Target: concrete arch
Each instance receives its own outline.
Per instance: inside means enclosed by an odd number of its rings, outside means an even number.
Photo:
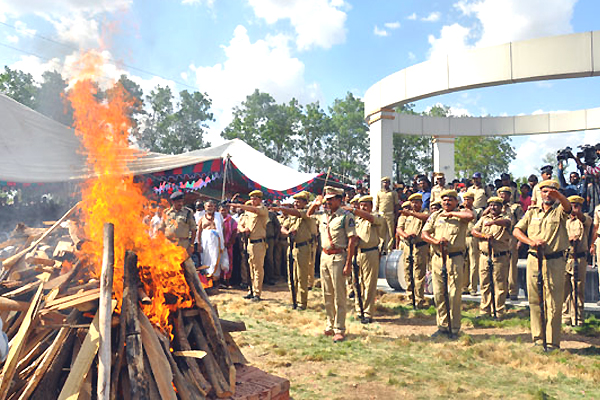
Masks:
[[[432,136],[437,138],[434,151],[434,169],[445,172],[449,177],[454,177],[453,137],[460,136],[524,135],[575,131],[600,128],[600,108],[560,113],[502,117],[473,117],[447,118],[416,116],[395,113],[393,108],[403,104],[443,94],[476,88],[530,81],[600,76],[600,31],[588,32],[507,43],[502,45],[476,49],[449,55],[441,59],[427,61],[407,68],[385,77],[368,89],[365,95],[366,120],[370,127],[371,191],[377,191],[381,176],[390,175],[392,171],[393,134],[397,133]]]

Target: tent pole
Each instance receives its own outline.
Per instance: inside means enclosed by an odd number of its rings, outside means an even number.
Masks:
[[[224,169],[223,180],[222,190],[221,201],[224,201],[225,199],[225,194],[227,175],[228,167],[230,159],[230,155],[228,154],[227,153],[226,157]]]

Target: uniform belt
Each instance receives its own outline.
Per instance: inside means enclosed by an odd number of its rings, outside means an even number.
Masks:
[[[463,251],[459,251],[457,252],[452,252],[448,254],[448,257],[451,258],[461,255],[465,256]],[[436,255],[440,257],[442,257],[441,253],[437,252],[435,252]]]
[[[415,247],[416,248],[417,248],[427,245],[427,242],[423,241],[422,241],[420,242],[419,242],[414,245]]]
[[[562,251],[558,252],[557,252],[546,254],[544,254],[544,259],[548,260],[557,259],[564,256],[564,252]],[[533,256],[536,258],[538,258],[538,256],[537,252],[529,251],[528,254]]]
[[[503,251],[501,252],[495,252],[493,253],[493,257],[501,257],[510,253],[509,251]],[[483,251],[481,251],[481,255],[482,254],[486,257],[490,256],[488,255],[490,254]]]
[[[576,253],[574,256],[576,258],[581,258],[585,256],[587,256],[587,252],[583,251],[582,252]],[[570,255],[572,256],[574,255]]]
[[[380,248],[377,246],[373,246],[375,247],[365,248],[359,248],[360,252],[363,253],[369,252],[370,251],[377,250]]]
[[[341,248],[335,248],[331,249],[322,249],[323,252],[328,255],[340,254],[345,252],[345,249]]]
[[[309,244],[310,242],[311,241],[307,240],[299,243],[295,243],[295,247],[297,248],[305,246]]]
[[[263,242],[267,241],[266,240],[265,238],[260,238],[262,239],[253,239],[255,240],[250,239],[250,243],[255,244]]]

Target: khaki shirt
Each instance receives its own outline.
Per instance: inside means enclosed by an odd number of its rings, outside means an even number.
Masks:
[[[182,209],[178,211],[171,207],[169,209],[165,210],[161,225],[161,230],[163,230],[168,239],[189,239],[192,232],[196,231],[197,227],[193,213],[191,209],[187,207],[182,207]]]
[[[531,205],[529,206],[536,206],[541,207],[542,200],[541,197],[541,189],[539,188],[539,184],[536,184],[532,190],[531,199]]]
[[[566,213],[561,204],[556,203],[546,212],[540,207],[531,205],[528,209],[523,218],[516,224],[516,228],[518,228],[527,235],[529,239],[540,239],[546,241],[545,252],[547,254],[563,251],[568,248],[569,244],[568,236],[566,226],[566,222],[570,214]]]
[[[286,225],[289,218],[288,215],[281,213],[283,214],[278,215],[277,217],[281,226],[283,227],[287,227]],[[285,242],[287,241],[287,235],[281,232],[280,233],[277,240]]]
[[[474,194],[474,198],[473,207],[476,209],[482,209],[487,207],[487,201],[491,194],[487,186],[478,187],[474,186],[470,186],[466,191]]]
[[[493,252],[501,252],[509,250],[509,244],[511,237],[511,229],[506,227],[497,225],[485,226],[485,222],[502,219],[510,219],[510,217],[504,213],[500,213],[497,217],[494,217],[490,214],[483,216],[475,225],[473,229],[486,235],[491,234],[493,237],[492,246]],[[480,240],[479,243],[480,250],[489,254],[488,240]]]
[[[594,225],[599,226],[600,224],[600,205],[597,205],[594,211],[593,221]]]
[[[418,243],[422,241],[421,236],[422,230],[425,222],[418,218],[413,216],[402,216],[398,221],[398,227],[408,234],[416,234],[416,239],[414,244]],[[407,245],[408,245],[408,241],[404,241]]]
[[[299,217],[289,215],[283,225],[288,231],[296,231],[294,239],[296,243],[300,243],[305,242],[310,240],[312,235],[310,225],[313,223],[311,218],[306,215],[306,211],[299,211],[303,216]]]
[[[590,230],[592,225],[592,219],[588,215],[584,215],[585,221],[583,222],[577,218],[572,216],[567,219],[567,231],[569,238],[575,236],[579,242],[577,247],[575,250],[576,253],[585,252],[589,251],[588,241],[589,237]]]
[[[319,224],[319,230],[321,238],[322,248],[330,250],[334,248],[347,248],[348,244],[349,238],[356,235],[356,222],[353,214],[340,208],[334,213],[319,211],[313,215],[317,216]]]
[[[464,251],[466,247],[466,233],[468,225],[468,221],[454,217],[448,218],[440,216],[445,210],[439,210],[430,215],[430,216],[423,227],[423,231],[428,233],[436,239],[446,238],[449,242],[448,247],[448,252]],[[440,246],[431,246],[438,252],[440,252]],[[454,211],[459,211],[458,209]]]
[[[478,210],[474,209],[469,211],[473,212],[474,218],[468,222],[467,231],[467,237],[471,237],[471,231],[474,227],[479,219],[482,210]],[[467,210],[469,209],[463,208],[460,210]]]
[[[258,213],[247,211],[244,213],[246,217],[244,222],[246,227],[250,228],[250,233],[249,238],[251,240],[266,239],[266,227],[269,217],[267,208],[261,205],[257,208],[259,208]]]
[[[430,201],[429,205],[437,200],[441,200],[441,192],[447,189],[449,187],[447,186],[442,187],[438,185],[436,185],[431,188],[430,194],[431,193]]]
[[[375,203],[375,209],[382,214],[393,214],[395,211],[395,207],[399,201],[397,192],[393,190],[387,191],[382,189],[377,193]]]
[[[378,245],[381,237],[381,232],[379,228],[385,226],[385,220],[379,215],[375,213],[372,213],[374,220],[372,223],[365,219],[358,217],[356,219],[357,226],[356,227],[356,233],[360,240],[358,245],[360,249],[372,248]]]
[[[506,215],[511,221],[511,231],[524,215],[524,212],[520,204],[514,204],[508,205],[503,205],[502,213]]]

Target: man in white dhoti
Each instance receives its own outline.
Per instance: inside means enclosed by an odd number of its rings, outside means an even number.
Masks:
[[[216,213],[216,205],[214,201],[210,200],[204,203],[204,213],[198,212],[196,213],[198,229],[198,234],[197,238],[198,246],[198,251],[201,255],[201,265],[209,267],[206,271],[207,276],[212,277],[216,282],[219,278],[222,271],[229,271],[229,261],[224,242],[222,217],[220,213]]]

